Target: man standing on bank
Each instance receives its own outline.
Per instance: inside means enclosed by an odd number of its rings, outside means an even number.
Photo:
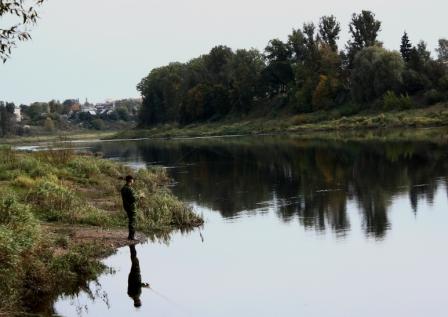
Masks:
[[[125,179],[127,183],[122,187],[121,192],[123,203],[124,210],[126,211],[128,218],[128,225],[129,231],[128,240],[135,240],[135,232],[136,210],[136,204],[138,196],[133,188],[134,179],[131,175],[127,175]]]

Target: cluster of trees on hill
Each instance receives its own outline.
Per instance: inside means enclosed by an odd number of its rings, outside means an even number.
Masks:
[[[239,49],[235,51],[225,46],[214,47],[210,52],[186,63],[172,63],[166,66],[154,69],[136,86],[143,96],[143,105],[138,118],[141,126],[170,122],[185,124],[196,122],[218,120],[230,114],[245,115],[261,107],[276,109],[287,107],[295,113],[325,110],[348,105],[356,109],[371,107],[383,107],[389,110],[431,104],[448,99],[448,39],[439,39],[438,58],[433,58],[424,41],[413,45],[405,31],[399,52],[385,49],[377,39],[382,25],[369,10],[353,15],[349,27],[351,37],[343,50],[337,44],[342,27],[333,15],[321,17],[318,24],[307,23],[301,28],[293,30],[286,42],[276,38],[270,41],[264,51]]]
[[[95,105],[87,103],[81,105],[78,100],[68,99],[63,102],[52,100],[48,102],[34,102],[28,105],[21,104],[18,108],[14,103],[0,101],[0,137],[15,135],[22,135],[43,132],[51,132],[57,130],[70,130],[81,127],[83,128],[101,130],[122,128],[135,124],[141,103],[140,99],[124,99],[102,104]]]
[[[16,120],[15,109],[15,105],[12,103],[7,103],[0,101],[0,137],[10,134],[11,131],[15,130]]]

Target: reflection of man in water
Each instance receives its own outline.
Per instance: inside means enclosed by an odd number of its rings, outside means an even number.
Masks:
[[[129,246],[130,249],[132,266],[128,278],[128,289],[127,294],[133,299],[135,307],[140,307],[142,304],[140,298],[142,286],[143,287],[149,288],[149,284],[141,282],[141,274],[140,270],[139,261],[137,257],[137,253],[134,244]]]

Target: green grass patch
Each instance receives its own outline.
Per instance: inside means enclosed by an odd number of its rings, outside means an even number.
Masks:
[[[69,231],[61,231],[57,235],[48,231],[47,226],[83,225],[99,227],[105,229],[126,228],[127,222],[121,203],[120,189],[124,182],[118,178],[135,173],[137,190],[143,195],[138,204],[138,229],[152,235],[158,231],[165,235],[176,229],[192,228],[203,224],[201,217],[174,196],[167,187],[169,179],[163,169],[142,169],[136,172],[120,164],[91,155],[77,155],[65,143],[65,147],[55,146],[48,151],[35,153],[16,152],[9,146],[0,146],[0,281],[0,313],[36,310],[31,304],[47,300],[51,302],[61,292],[76,292],[81,283],[93,278],[104,269],[98,258],[112,251],[110,246],[92,241],[75,242]]]
[[[183,126],[176,124],[167,124],[155,126],[150,128],[121,131],[114,135],[114,139],[173,137],[193,137],[227,135],[246,135],[268,133],[304,133],[308,134],[323,131],[363,131],[375,129],[379,130],[389,129],[423,127],[437,127],[448,126],[448,103],[438,104],[427,108],[416,109],[409,97],[388,94],[376,110],[368,109],[364,110],[356,105],[349,104],[327,111],[319,111],[311,113],[295,114],[284,114],[274,117],[252,117],[232,119],[216,122],[208,122]],[[397,109],[391,112],[390,108]]]

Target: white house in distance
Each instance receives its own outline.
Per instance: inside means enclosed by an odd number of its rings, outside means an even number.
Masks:
[[[81,109],[80,107],[81,112],[87,112],[91,114],[92,116],[92,114],[96,115],[96,112],[95,105],[88,102],[87,98],[85,102],[85,103],[81,105]]]
[[[20,107],[15,107],[14,113],[16,117],[16,122],[21,122],[22,118],[21,110]]]

